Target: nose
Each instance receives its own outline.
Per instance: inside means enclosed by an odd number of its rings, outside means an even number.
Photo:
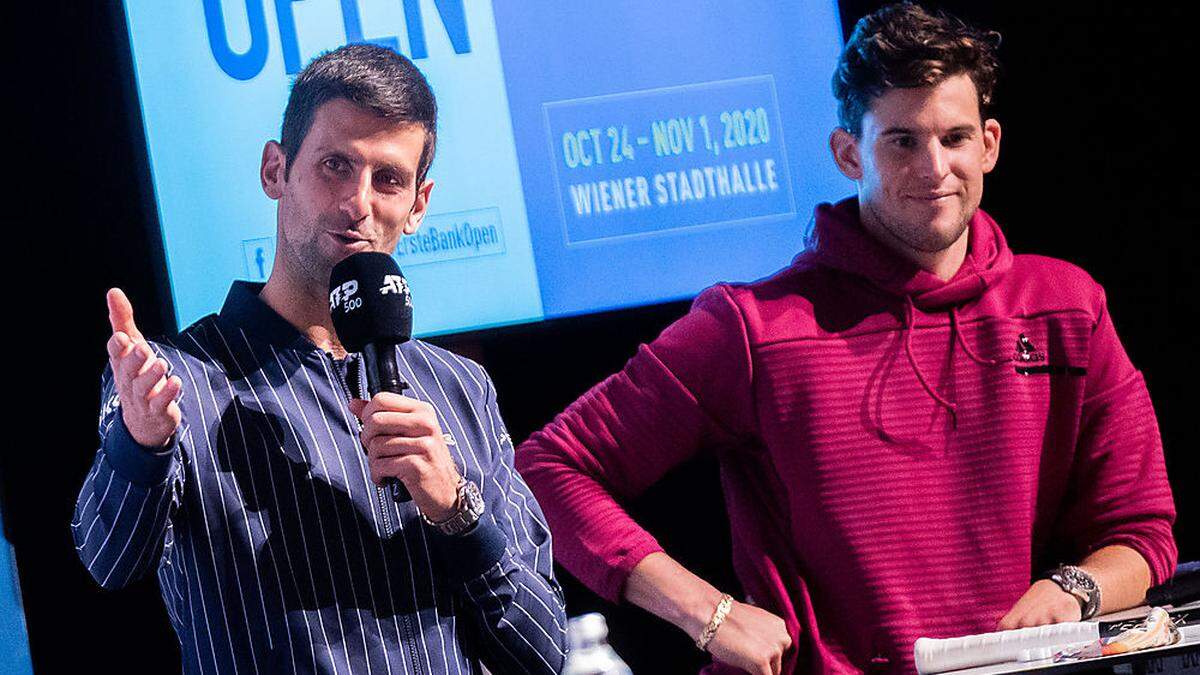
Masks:
[[[920,176],[938,184],[946,176],[949,170],[949,150],[943,146],[939,138],[933,138],[925,147],[923,152],[919,153],[916,159]]]
[[[348,180],[344,186],[345,193],[341,197],[340,209],[354,224],[359,222],[371,214],[371,177],[369,171],[363,169],[352,180]]]

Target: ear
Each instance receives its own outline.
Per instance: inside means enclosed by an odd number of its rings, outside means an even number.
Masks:
[[[273,200],[277,200],[282,197],[285,180],[286,158],[281,146],[277,141],[267,141],[263,149],[260,170],[260,179],[264,193]]]
[[[426,180],[417,190],[413,206],[407,218],[402,230],[405,235],[410,235],[416,232],[420,226],[427,211],[430,195],[434,185],[434,181]]]
[[[998,160],[1001,136],[1001,127],[998,121],[994,119],[988,119],[984,122],[983,129],[984,154],[982,165],[982,169],[984,173],[990,172],[995,166]]]
[[[842,173],[848,178],[855,181],[861,180],[863,173],[861,157],[859,150],[859,139],[845,129],[839,127],[834,129],[829,138],[829,144],[835,162]]]

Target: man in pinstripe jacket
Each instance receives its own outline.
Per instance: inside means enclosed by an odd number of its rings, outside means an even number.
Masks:
[[[318,58],[299,75],[289,98],[280,141],[265,144],[261,169],[263,190],[278,203],[277,259],[265,286],[235,282],[220,313],[206,317],[173,338],[149,342],[138,333],[128,299],[116,288],[108,296],[112,327],[100,422],[101,445],[78,498],[73,530],[80,558],[101,586],[113,590],[154,569],[187,672],[479,673],[483,664],[494,673],[557,673],[564,659],[565,615],[561,591],[553,576],[549,533],[540,509],[513,466],[513,447],[500,417],[492,382],[479,364],[415,340],[397,348],[401,373],[414,386],[410,396],[379,394],[366,402],[362,360],[339,345],[324,298],[331,266],[356,251],[393,251],[400,237],[418,229],[433,186],[426,176],[435,145],[436,103],[422,75],[406,58],[384,48],[352,44]],[[381,486],[392,477],[405,483],[413,500],[399,504]]]

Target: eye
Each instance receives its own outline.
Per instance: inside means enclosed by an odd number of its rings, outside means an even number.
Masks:
[[[914,137],[905,135],[894,136],[891,143],[896,147],[904,149],[910,149],[915,147],[916,142]]]
[[[349,170],[349,164],[344,158],[336,156],[326,157],[322,162],[322,165],[328,170],[336,174],[343,174]]]
[[[956,132],[946,136],[943,140],[943,144],[949,147],[957,147],[967,142],[971,138],[970,134],[962,132]]]
[[[376,181],[383,186],[394,189],[403,188],[403,184],[396,175],[390,172],[383,172],[376,175]]]
[[[378,190],[390,193],[398,193],[406,190],[409,184],[404,173],[389,169],[383,169],[374,174],[373,180]]]

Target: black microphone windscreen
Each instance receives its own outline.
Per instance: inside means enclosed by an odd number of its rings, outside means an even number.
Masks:
[[[408,284],[395,260],[388,254],[376,252],[362,252],[351,255],[335,265],[331,272],[329,284],[330,313],[338,339],[349,352],[360,352],[368,342],[404,343],[411,338],[412,324],[412,304]]]

